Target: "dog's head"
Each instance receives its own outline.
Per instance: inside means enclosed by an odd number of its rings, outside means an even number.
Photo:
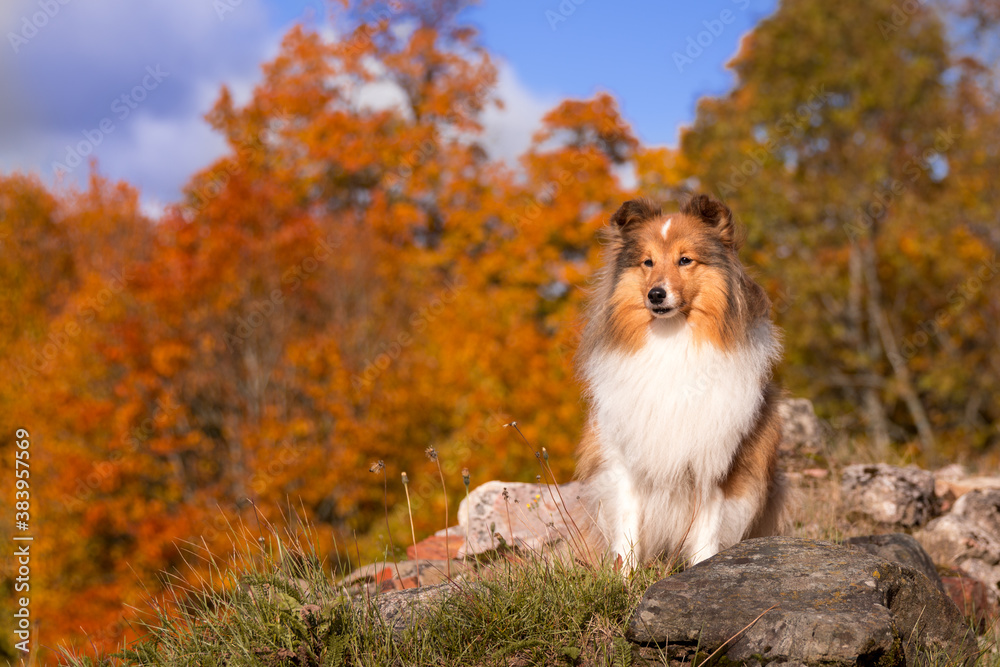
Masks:
[[[729,293],[729,277],[741,240],[733,221],[730,209],[722,203],[704,194],[691,198],[678,212],[666,213],[646,198],[627,201],[612,215],[608,232],[611,242],[610,270],[614,279],[613,300],[630,310],[644,309],[650,319],[666,319],[688,314],[697,309],[716,311],[725,304]]]

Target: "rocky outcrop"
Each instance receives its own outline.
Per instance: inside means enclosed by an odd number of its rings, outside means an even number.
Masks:
[[[957,500],[949,513],[932,521],[915,536],[936,562],[954,569],[966,575],[982,581],[996,593],[1000,588],[1000,489],[977,489],[964,494]]]
[[[477,488],[467,500],[463,500],[458,508],[459,532],[464,536],[468,527],[468,542],[459,549],[458,556],[484,553],[496,549],[501,544],[540,553],[545,547],[564,540],[574,540],[579,534],[577,527],[583,516],[577,497],[580,493],[579,482],[572,482],[556,486],[552,485],[491,481]]]
[[[416,588],[422,586],[432,586],[440,584],[448,580],[449,569],[453,580],[461,580],[470,569],[464,562],[456,561],[448,562],[444,560],[420,559],[395,562],[380,562],[357,568],[338,583],[352,594],[363,593],[365,588],[369,594],[385,591]]]
[[[970,655],[974,648],[961,613],[973,619],[980,630],[993,626],[997,611],[996,583],[1000,577],[1000,490],[967,489],[963,471],[953,468],[932,474],[914,467],[902,468],[886,465],[853,465],[844,471],[843,496],[849,510],[904,529],[925,526],[915,536],[932,551],[933,560],[913,537],[901,533],[850,538],[844,546],[778,537],[747,541],[649,589],[629,628],[639,656],[654,657],[662,651],[649,645],[667,642],[670,660],[701,660],[717,649],[729,659],[747,663],[850,664],[911,664],[913,651],[940,651],[954,655]],[[448,529],[447,551],[443,531],[408,549],[412,560],[362,567],[340,583],[361,604],[383,617],[395,632],[419,624],[430,604],[457,586],[476,585],[461,557],[495,551],[505,546],[546,556],[572,550],[586,519],[577,500],[580,490],[576,482],[560,486],[493,481],[476,488],[456,511],[461,524]],[[934,485],[962,491],[950,513],[937,517],[942,504]],[[956,576],[939,578],[934,562],[954,567]],[[815,431],[801,427],[794,436],[807,443]]]
[[[1000,614],[1000,600],[995,589],[976,579],[955,574],[942,576],[941,579],[946,593],[963,613],[969,619],[980,634],[985,634],[990,631]]]
[[[781,401],[778,406],[778,413],[782,420],[782,437],[781,448],[787,450],[818,450],[822,448],[829,435],[827,426],[818,419],[815,413],[812,402],[804,398],[792,398]]]
[[[945,590],[932,558],[913,536],[901,533],[891,533],[890,534],[859,536],[845,540],[845,544],[858,548],[875,556],[907,566],[924,574],[940,591]]]
[[[458,526],[454,526],[447,529],[440,530],[429,537],[414,545],[407,547],[407,555],[409,559],[414,559],[422,558],[436,560],[454,559],[459,557],[459,552],[463,549],[465,542],[465,531]]]
[[[971,491],[982,489],[1000,489],[1000,476],[969,475],[965,467],[959,464],[951,464],[934,472],[935,486],[935,492],[943,511],[949,511],[956,500]]]
[[[355,599],[354,604],[361,606],[363,610],[376,612],[392,632],[398,636],[410,629],[424,625],[430,611],[450,592],[454,590],[454,583],[444,583],[438,585],[384,592],[374,596]]]
[[[939,509],[934,490],[934,475],[915,466],[899,467],[886,464],[856,464],[844,469],[841,483],[842,501],[847,511],[860,513],[880,523],[909,528],[924,525],[934,517]]]
[[[941,653],[953,663],[971,662],[978,644],[955,606],[922,572],[851,548],[818,541],[779,537],[747,540],[683,572],[656,583],[645,594],[629,625],[629,639],[649,648],[639,652],[653,662],[663,649],[671,661],[700,661],[717,650],[727,660],[752,665],[789,663],[807,665],[914,665],[918,654]]]

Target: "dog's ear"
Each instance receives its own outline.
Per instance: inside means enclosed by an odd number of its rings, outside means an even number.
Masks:
[[[610,221],[612,225],[623,231],[642,222],[655,218],[663,214],[660,207],[650,200],[646,198],[637,198],[639,199],[625,201],[611,217]]]
[[[722,242],[736,250],[742,245],[742,239],[736,226],[730,209],[724,203],[705,194],[694,195],[681,209],[681,212],[699,219],[709,226],[713,228]]]

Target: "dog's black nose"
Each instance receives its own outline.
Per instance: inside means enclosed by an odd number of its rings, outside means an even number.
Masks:
[[[651,304],[655,305],[659,305],[663,303],[666,298],[666,292],[663,288],[659,287],[653,287],[648,293],[648,298]]]

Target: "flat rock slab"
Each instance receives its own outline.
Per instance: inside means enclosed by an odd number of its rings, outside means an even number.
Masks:
[[[371,594],[376,592],[415,588],[419,586],[434,586],[447,581],[449,569],[453,578],[460,578],[471,569],[462,561],[453,561],[449,564],[446,560],[423,559],[394,562],[381,562],[367,565],[355,570],[340,581],[339,585],[344,587],[352,594],[360,594],[364,588]]]
[[[514,482],[490,481],[476,488],[467,500],[462,501],[457,512],[463,535],[468,525],[469,539],[458,551],[458,555],[486,553],[498,547],[500,543],[494,534],[500,533],[507,545],[539,552],[546,546],[575,536],[574,522],[582,527],[583,512],[577,499],[580,489],[578,481],[557,486]]]
[[[962,465],[952,464],[934,472],[935,488],[935,493],[941,501],[946,511],[956,500],[970,491],[978,490],[1000,489],[1000,476],[970,476]]]
[[[691,661],[698,652],[701,660],[719,648],[726,660],[748,664],[859,665],[914,665],[918,652],[943,652],[951,663],[971,662],[977,651],[976,639],[951,601],[927,577],[913,569],[857,550],[825,542],[793,538],[771,537],[745,541],[685,571],[654,584],[646,592],[628,627],[628,638],[639,644],[665,646],[669,660]]]
[[[454,531],[458,529],[449,529],[449,535],[433,535],[414,545],[408,546],[406,550],[409,559],[428,559],[441,560],[458,558],[465,543],[465,535],[458,536]]]

